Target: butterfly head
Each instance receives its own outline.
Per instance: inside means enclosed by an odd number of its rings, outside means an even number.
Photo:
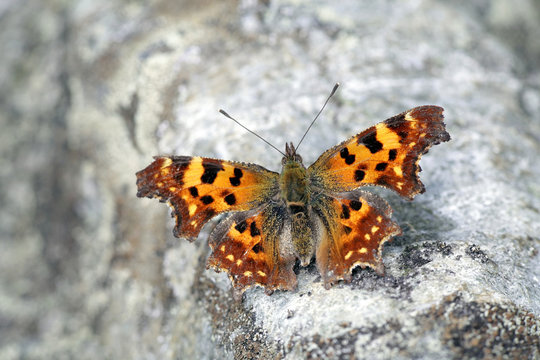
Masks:
[[[302,164],[303,161],[301,156],[300,155],[296,153],[296,150],[292,142],[290,143],[286,143],[285,154],[285,155],[282,159],[282,165],[293,162]]]

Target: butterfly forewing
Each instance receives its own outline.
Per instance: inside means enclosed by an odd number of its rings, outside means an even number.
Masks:
[[[424,192],[424,187],[417,176],[420,169],[418,162],[422,154],[426,153],[431,146],[449,140],[450,136],[445,130],[445,125],[443,121],[443,108],[436,106],[421,106],[397,115],[366,130],[322,154],[316,162],[308,168],[308,173],[315,187],[328,192],[337,192],[350,191],[366,185],[377,185],[389,188],[410,199],[419,193]]]
[[[258,207],[266,202],[279,191],[277,180],[279,175],[256,165],[198,157],[174,156],[170,157],[157,157],[153,163],[136,174],[138,190],[137,197],[154,197],[168,203],[173,210],[172,215],[176,218],[175,237],[185,237],[192,240],[198,235],[203,225],[212,218],[222,212],[246,210]]]

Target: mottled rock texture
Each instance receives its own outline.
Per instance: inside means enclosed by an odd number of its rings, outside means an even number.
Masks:
[[[536,1],[342,1],[338,2],[288,1],[104,1],[25,0],[0,3],[0,359],[253,359],[521,358],[540,358],[540,152],[540,7]],[[287,141],[297,142],[336,81],[343,85],[302,145],[301,154],[308,165],[329,147],[375,123],[416,105],[443,105],[452,142],[435,147],[421,161],[426,192],[410,203],[387,191],[373,190],[390,201],[404,234],[384,248],[385,278],[369,270],[355,270],[352,282],[325,291],[315,267],[298,270],[299,290],[266,296],[261,288],[247,290],[241,303],[233,301],[227,276],[205,270],[208,227],[194,244],[173,237],[167,208],[156,201],[136,199],[135,174],[159,154],[197,155],[253,162],[279,171],[280,155],[216,112],[222,107],[280,148]]]

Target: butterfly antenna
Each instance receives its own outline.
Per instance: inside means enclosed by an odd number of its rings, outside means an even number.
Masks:
[[[320,110],[307,129],[299,142],[296,147],[296,151],[297,151],[300,145],[311,128],[317,119],[324,109],[331,97],[334,95],[338,88],[340,84],[336,83],[333,88],[333,89],[328,97]]]
[[[253,131],[249,129],[242,124],[238,121],[232,117],[226,112],[223,110],[221,109],[218,111],[226,117],[233,121],[252,134],[256,136],[270,146],[280,153],[284,156],[286,156],[285,154],[272,144],[259,135]]]

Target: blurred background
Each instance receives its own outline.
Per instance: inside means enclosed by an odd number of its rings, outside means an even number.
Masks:
[[[540,316],[540,165],[540,2],[534,0],[414,1],[368,1],[246,0],[234,1],[2,0],[0,4],[0,359],[168,358],[362,358],[376,348],[380,357],[489,358],[492,353],[517,358],[538,357]],[[136,199],[135,174],[159,154],[197,155],[257,163],[278,172],[281,156],[216,111],[221,107],[281,149],[286,141],[297,142],[337,81],[342,86],[302,145],[303,162],[311,164],[323,151],[367,127],[414,106],[429,104],[443,105],[452,142],[435,147],[422,162],[427,193],[411,204],[385,192],[405,233],[385,250],[389,281],[356,272],[357,291],[349,304],[381,296],[363,307],[366,313],[389,313],[400,326],[376,325],[389,338],[374,335],[356,307],[343,327],[338,314],[348,312],[326,299],[350,296],[339,291],[320,292],[315,270],[301,270],[298,293],[267,296],[258,289],[248,291],[243,305],[230,298],[227,277],[203,269],[208,249],[203,234],[195,244],[173,238],[169,210],[155,201]],[[509,305],[511,325],[495,321],[496,335],[488,335],[482,303],[498,314]],[[445,257],[436,245],[417,248],[416,244],[429,240],[432,245],[444,242],[455,256]],[[295,315],[286,332],[282,323],[288,314],[310,314],[308,319]],[[456,303],[465,310],[448,317]],[[346,341],[333,335],[347,330]],[[458,322],[474,325],[460,328]]]

